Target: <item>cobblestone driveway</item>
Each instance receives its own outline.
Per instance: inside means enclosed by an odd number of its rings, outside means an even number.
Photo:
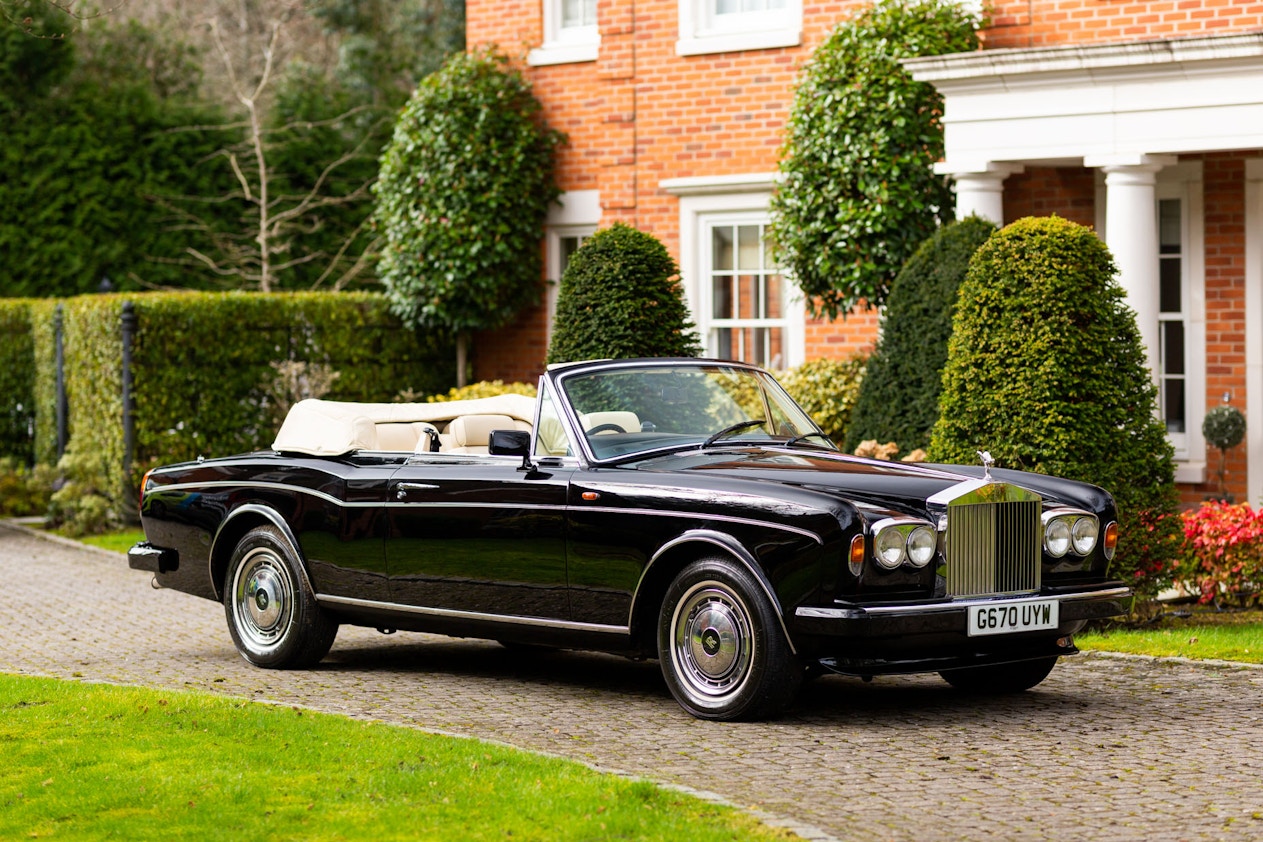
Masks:
[[[846,840],[920,839],[1192,840],[1263,838],[1263,670],[1081,655],[1065,660],[1038,689],[1013,699],[976,699],[956,693],[935,677],[882,678],[870,683],[830,676],[810,684],[789,716],[772,723],[728,724],[694,721],[671,701],[654,663],[636,663],[610,656],[566,652],[524,656],[492,643],[344,628],[330,656],[312,672],[270,672],[249,667],[232,648],[221,606],[171,591],[152,591],[145,574],[128,570],[124,557],[47,541],[0,526],[0,671],[199,690],[288,703],[445,732],[486,738],[578,759],[588,764],[720,794],[732,802],[786,816]]]

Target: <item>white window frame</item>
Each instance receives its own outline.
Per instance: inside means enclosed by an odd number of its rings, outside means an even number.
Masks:
[[[1204,205],[1201,161],[1189,161],[1165,168],[1157,174],[1154,214],[1157,225],[1158,201],[1177,198],[1181,204],[1181,240],[1184,258],[1181,262],[1183,276],[1181,280],[1185,351],[1185,432],[1168,434],[1175,452],[1178,482],[1203,482],[1206,474],[1206,447],[1201,429],[1206,407],[1205,273],[1204,264]]]
[[[714,224],[767,224],[770,220],[769,198],[779,176],[775,172],[744,175],[670,179],[659,183],[662,189],[679,198],[680,263],[682,286],[700,342],[707,348],[713,320],[709,267],[711,260],[710,231]],[[805,302],[801,292],[787,275],[783,275],[782,321],[784,326],[782,367],[790,369],[805,362]]]
[[[715,12],[716,0],[679,0],[678,7],[679,40],[676,45],[677,54],[683,56],[798,46],[802,43],[802,0],[787,0],[785,10],[759,11],[718,16]]]
[[[547,279],[545,295],[546,341],[551,343],[561,275],[563,270],[561,263],[561,241],[568,237],[589,237],[596,231],[601,219],[599,190],[583,190],[565,192],[550,209],[545,225],[545,266]]]
[[[541,46],[530,51],[527,57],[527,65],[539,66],[597,61],[600,44],[599,26],[562,27],[562,0],[541,0],[544,39]]]

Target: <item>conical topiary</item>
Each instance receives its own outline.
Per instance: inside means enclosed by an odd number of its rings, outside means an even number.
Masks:
[[[931,435],[931,460],[976,464],[978,450],[989,450],[1001,467],[1026,469],[1094,483],[1112,492],[1118,505],[1120,529],[1118,551],[1111,570],[1142,593],[1155,594],[1167,573],[1178,532],[1172,448],[1156,412],[1157,396],[1133,314],[1116,279],[1116,267],[1105,245],[1090,229],[1056,217],[1021,219],[992,236],[974,255],[961,288],[943,379],[939,419]]]
[[[656,238],[620,222],[593,235],[572,255],[560,283],[553,334],[547,359],[548,364],[589,359],[677,356],[695,356],[701,351],[678,282],[678,268],[666,249]]]

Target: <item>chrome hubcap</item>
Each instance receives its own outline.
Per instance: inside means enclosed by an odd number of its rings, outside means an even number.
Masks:
[[[716,704],[740,690],[749,674],[754,648],[748,609],[742,600],[721,583],[711,581],[697,584],[677,604],[672,621],[673,637],[671,655],[676,672],[688,693],[700,704]]]
[[[238,567],[234,587],[235,614],[238,631],[254,646],[264,648],[273,646],[279,642],[289,625],[292,615],[293,587],[289,572],[283,561],[267,548],[258,548],[251,551]]]

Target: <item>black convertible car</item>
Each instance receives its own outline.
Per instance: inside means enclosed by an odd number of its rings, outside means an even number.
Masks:
[[[487,638],[514,644],[596,649],[658,659],[673,697],[695,717],[741,720],[773,714],[790,703],[804,675],[824,670],[853,675],[937,671],[955,687],[987,692],[1021,691],[1042,682],[1088,620],[1121,614],[1131,591],[1106,575],[1118,537],[1115,503],[1101,488],[1036,474],[977,467],[896,464],[842,455],[769,374],[751,366],[721,361],[652,359],[577,363],[552,368],[540,379],[538,400],[518,395],[434,404],[360,404],[307,400],[293,408],[269,451],[158,468],[143,479],[142,518],[147,539],[130,550],[130,566],[153,573],[157,584],[224,603],[230,634],[243,657],[261,667],[311,666],[326,656],[340,623]]]

